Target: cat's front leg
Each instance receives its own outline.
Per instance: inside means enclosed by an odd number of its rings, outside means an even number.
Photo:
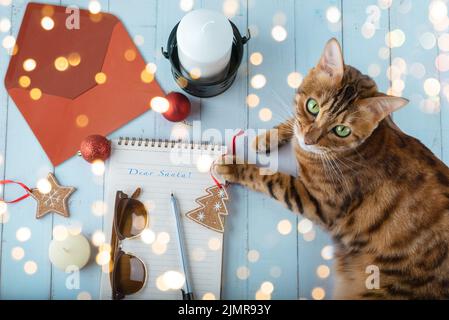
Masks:
[[[267,131],[267,132],[256,137],[252,144],[253,149],[259,152],[269,152],[274,150],[289,142],[292,138],[294,133],[294,119],[290,119],[274,128]]]
[[[222,176],[226,181],[244,186],[254,191],[266,194],[280,202],[290,210],[299,214],[303,214],[308,218],[316,223],[325,226],[327,225],[326,215],[322,211],[319,201],[313,197],[299,178],[282,173],[266,174],[257,166],[248,164],[225,164],[224,157],[221,162],[215,165],[215,172]]]

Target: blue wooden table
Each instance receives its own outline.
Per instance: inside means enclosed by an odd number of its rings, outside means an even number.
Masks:
[[[410,105],[395,115],[395,119],[402,129],[420,139],[445,161],[449,161],[449,88],[447,74],[449,48],[444,1],[400,0],[177,0],[99,0],[102,10],[115,14],[121,18],[146,60],[157,65],[157,79],[165,91],[179,90],[171,77],[169,64],[160,53],[161,46],[165,47],[170,31],[188,10],[204,7],[226,12],[244,34],[248,27],[252,34],[237,81],[229,91],[219,97],[208,99],[191,98],[194,110],[189,120],[200,120],[203,130],[210,128],[269,128],[289,116],[296,86],[302,77],[317,61],[325,42],[332,37],[339,39],[343,46],[346,62],[373,76],[383,91],[403,95],[411,100]],[[0,92],[0,179],[15,179],[32,186],[49,172],[54,172],[62,184],[78,188],[70,202],[71,219],[49,215],[39,221],[35,219],[35,201],[28,200],[0,210],[0,299],[57,299],[98,298],[101,269],[95,262],[95,248],[88,266],[80,271],[80,288],[68,289],[66,285],[67,274],[52,267],[48,257],[48,248],[54,228],[61,225],[80,228],[87,237],[102,229],[102,216],[103,205],[104,178],[93,174],[89,165],[80,158],[74,157],[58,167],[53,167],[20,113],[3,88]],[[272,299],[331,298],[333,277],[332,262],[332,244],[328,236],[266,197],[234,186],[231,192],[232,202],[225,235],[223,277],[223,299],[254,299],[263,282],[270,282],[274,289],[271,295]],[[111,137],[125,136],[169,138],[173,126],[158,114],[148,112],[117,131]],[[27,0],[0,0],[0,36],[4,44],[17,35]],[[293,173],[297,170],[288,149],[281,152],[281,170]],[[0,189],[0,198],[12,199],[19,195],[20,190],[10,186]],[[8,51],[0,47],[0,75],[4,77],[9,59]],[[89,0],[63,0],[47,2],[88,8]],[[255,90],[253,78],[256,74],[266,77],[266,86]],[[253,93],[260,99],[250,98],[250,107],[246,98]],[[258,294],[257,298],[271,298],[268,294]],[[265,293],[270,291],[270,285],[264,284]]]

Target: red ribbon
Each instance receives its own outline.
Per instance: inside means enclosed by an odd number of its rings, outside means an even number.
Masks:
[[[0,185],[12,184],[16,184],[20,186],[25,190],[27,191],[27,194],[24,195],[14,200],[10,201],[2,201],[9,204],[17,203],[29,197],[31,193],[32,192],[30,188],[24,184],[23,183],[10,180],[0,180]]]
[[[232,141],[232,154],[234,158],[236,155],[236,139],[240,136],[244,134],[244,131],[242,130],[241,129],[238,133],[233,136]],[[210,172],[211,177],[214,182],[219,188],[223,188],[224,187],[217,178],[215,178],[212,171],[215,163],[213,163],[211,167]],[[225,155],[227,154],[222,154]]]

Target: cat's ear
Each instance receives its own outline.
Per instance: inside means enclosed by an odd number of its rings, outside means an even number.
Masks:
[[[373,121],[378,122],[382,121],[385,118],[394,112],[400,109],[408,104],[410,100],[400,97],[389,96],[385,95],[387,96],[382,96],[363,99],[358,103],[361,107],[369,112],[373,118]]]
[[[342,80],[344,73],[344,61],[342,52],[341,47],[338,41],[334,38],[329,40],[325,47],[319,62],[317,66],[318,70],[322,71],[338,82]]]

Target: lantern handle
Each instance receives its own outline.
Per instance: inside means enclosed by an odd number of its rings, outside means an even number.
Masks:
[[[242,44],[245,45],[251,38],[251,33],[249,28],[247,31],[247,35],[243,37],[242,38]]]
[[[167,59],[169,59],[169,54],[166,50],[165,52],[163,47],[161,47],[161,51],[163,56]]]

